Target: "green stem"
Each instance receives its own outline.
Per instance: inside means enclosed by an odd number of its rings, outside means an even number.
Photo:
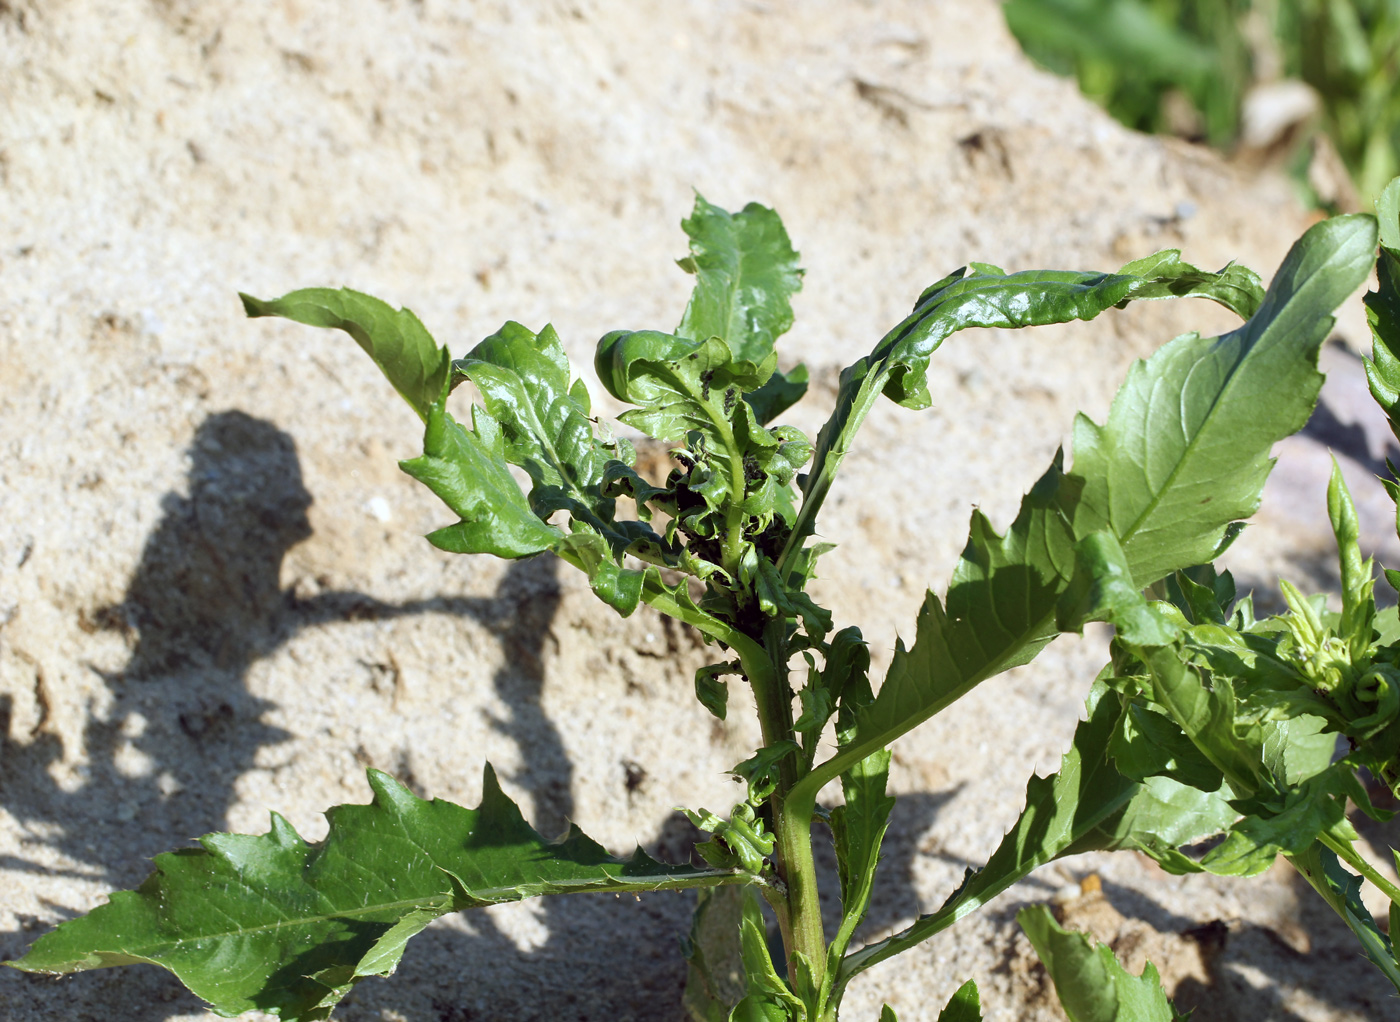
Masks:
[[[811,842],[811,823],[814,801],[788,801],[788,794],[798,782],[801,766],[795,753],[781,760],[777,787],[769,799],[776,842],[776,870],[787,887],[786,913],[780,913],[790,978],[796,975],[795,955],[800,954],[807,960],[816,989],[823,985],[826,963],[826,949]],[[750,663],[741,650],[741,662],[754,690],[765,746],[793,739],[791,695],[787,680],[786,622],[780,618],[768,622],[764,634],[764,652],[760,663]]]
[[[1400,890],[1378,871],[1358,853],[1351,842],[1342,840],[1325,832],[1320,835],[1319,840],[1358,873],[1373,884],[1385,894],[1392,903],[1400,904]]]

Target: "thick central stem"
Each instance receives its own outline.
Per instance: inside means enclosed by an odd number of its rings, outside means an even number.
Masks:
[[[776,871],[787,887],[785,920],[781,920],[790,982],[797,974],[796,954],[805,959],[815,987],[820,990],[826,969],[826,950],[810,836],[812,804],[788,804],[787,796],[799,779],[800,760],[794,753],[780,761],[778,784],[769,801],[776,840]],[[763,634],[766,664],[756,673],[745,666],[754,688],[765,746],[793,740],[791,693],[787,678],[786,623],[780,618],[769,621]]]

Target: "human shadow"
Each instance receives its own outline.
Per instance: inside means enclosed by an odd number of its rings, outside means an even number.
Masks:
[[[107,689],[108,711],[84,726],[85,770],[71,790],[57,785],[50,774],[64,756],[57,737],[41,729],[32,742],[8,745],[0,759],[0,801],[32,840],[60,852],[69,873],[126,889],[140,883],[153,855],[223,826],[239,777],[254,766],[258,751],[290,736],[264,719],[274,705],[247,690],[248,669],[309,627],[331,621],[381,619],[431,612],[470,616],[497,638],[504,655],[491,683],[505,710],[492,724],[520,747],[520,767],[510,779],[531,794],[534,823],[547,836],[561,832],[574,812],[573,771],[561,734],[542,706],[552,625],[561,601],[556,559],[548,555],[512,563],[490,597],[435,597],[392,604],[360,592],[332,591],[302,600],[279,582],[282,561],[291,548],[311,535],[306,492],[293,439],[269,423],[234,410],[212,416],[199,427],[191,445],[187,495],[169,494],[122,600],[91,615],[89,625],[125,635],[132,651],[122,670],[100,674]],[[628,898],[545,899],[534,924],[543,938],[523,951],[516,935],[485,912],[468,913],[459,928],[435,927],[414,941],[398,982],[372,985],[343,1009],[345,1018],[361,1018],[360,1006],[380,1001],[409,1018],[566,1018],[556,1008],[575,1004],[578,1019],[670,1017],[677,1009],[684,972],[677,939],[686,932],[693,896],[648,895],[640,909]],[[53,980],[3,970],[0,1000],[73,1019],[116,1017],[152,1022],[199,1010],[198,1001],[162,970],[139,966]],[[662,824],[647,848],[673,861],[688,860],[697,833],[679,816]],[[0,959],[16,956],[47,927],[27,916],[10,933],[0,933]],[[54,875],[36,857],[6,857],[5,868]],[[404,991],[429,991],[429,1010],[403,1000]],[[655,968],[618,969],[619,963],[655,958]],[[604,987],[593,981],[601,974],[617,978]]]
[[[120,887],[139,879],[149,856],[222,825],[237,778],[253,764],[257,751],[288,736],[262,719],[272,705],[247,691],[246,672],[304,626],[293,595],[279,587],[280,564],[289,549],[312,534],[306,513],[312,499],[303,486],[294,441],[274,425],[234,410],[210,416],[198,427],[189,450],[188,496],[166,494],[161,521],[149,535],[122,600],[81,619],[87,630],[108,629],[126,636],[132,652],[123,670],[100,674],[107,688],[107,713],[90,716],[84,728],[84,762],[75,785],[59,787],[50,776],[65,752],[55,734],[41,730],[32,742],[8,746],[0,763],[0,800],[21,825],[61,852],[76,874],[105,876]],[[49,872],[31,863],[8,860],[5,867]]]

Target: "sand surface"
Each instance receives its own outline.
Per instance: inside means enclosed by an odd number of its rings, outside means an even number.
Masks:
[[[147,874],[150,856],[218,828],[261,833],[274,807],[311,840],[325,834],[324,808],[369,797],[365,766],[389,771],[420,793],[475,805],[485,760],[546,834],[570,817],[607,846],[684,857],[694,836],[672,806],[727,807],[736,792],[725,772],[759,742],[739,704],[721,725],[692,700],[690,675],[705,655],[692,636],[644,610],[619,622],[565,566],[446,556],[419,538],[451,518],[395,465],[418,451],[418,424],[346,337],[242,316],[236,290],[270,297],[304,285],[352,286],[411,307],[458,354],[508,319],[555,325],[586,378],[595,340],[610,328],[672,327],[690,283],[674,266],[694,188],[731,209],[756,199],[780,210],[809,271],[784,353],[811,366],[815,386],[791,419],[814,433],[833,397],[836,374],[903,316],[923,287],[965,262],[1106,269],[1167,246],[1211,268],[1234,258],[1269,274],[1309,220],[1281,176],[1237,173],[1208,151],[1131,133],[1019,54],[991,0],[466,3],[441,0],[3,0],[0,4],[0,880],[0,958]],[[881,671],[929,585],[942,590],[976,503],[1003,527],[1082,409],[1099,418],[1131,361],[1183,330],[1228,328],[1228,313],[1198,304],[1129,309],[1087,326],[960,335],[936,356],[931,411],[877,408],[830,501],[821,532],[838,543],[815,590],[842,623],[861,623]],[[931,1020],[963,979],[977,979],[989,1021],[1063,1018],[1012,917],[1020,905],[1101,883],[1063,908],[1137,967],[1150,956],[1196,1021],[1335,1022],[1400,1018],[1400,1008],[1330,915],[1284,867],[1251,881],[1167,877],[1143,859],[1124,854],[1067,860],[1005,894],[975,920],[856,981],[844,1017],[873,1020],[887,1001],[905,1022]],[[335,1016],[347,1020],[679,1020],[689,895],[555,899],[447,918],[414,940],[396,978],[364,982]],[[1055,769],[1103,656],[1103,633],[1092,632],[981,688],[896,746],[893,785],[900,797],[865,938],[881,937],[939,903],[1017,817],[1027,776]],[[1357,487],[1368,541],[1398,565],[1391,504],[1369,477],[1386,453],[1354,355],[1329,348],[1327,410],[1285,446],[1264,514],[1231,557],[1245,584],[1268,585],[1279,571],[1318,587],[1333,582],[1323,494],[1330,446]],[[212,1017],[166,973],[143,966],[47,980],[0,969],[0,1019],[161,1022]],[[1356,302],[1338,326],[1347,343],[1365,343]]]

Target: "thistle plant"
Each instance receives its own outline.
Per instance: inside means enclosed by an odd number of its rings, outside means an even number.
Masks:
[[[940,934],[1040,867],[1085,850],[1137,849],[1173,872],[1256,873],[1286,855],[1356,932],[1370,958],[1400,987],[1394,948],[1356,896],[1363,880],[1400,895],[1357,850],[1345,800],[1379,817],[1361,780],[1366,772],[1396,792],[1400,731],[1400,621],[1376,607],[1351,504],[1338,474],[1328,493],[1345,591],[1340,613],[1287,587],[1288,614],[1259,621],[1228,575],[1211,567],[1259,505],[1274,443],[1305,425],[1323,382],[1315,363],[1336,307],[1364,281],[1376,257],[1376,219],[1349,215],[1316,224],[1294,245],[1266,291],[1256,273],[1234,264],[1206,273],[1166,250],[1110,272],[1013,271],[975,262],[935,281],[872,350],[842,372],[831,414],[814,439],[776,420],[807,391],[805,367],[781,369],[776,341],[792,325],[791,297],[803,283],[797,255],[776,213],[755,203],[731,214],[699,198],[684,226],[695,288],[675,330],[612,331],[597,343],[594,370],[605,391],[627,407],[615,428],[599,422],[554,330],[508,323],[456,360],[411,313],[349,290],[303,289],[269,302],[243,295],[245,311],[348,332],[424,423],[423,453],[400,464],[441,499],[454,518],[427,538],[442,551],[512,558],[552,555],[586,574],[595,595],[625,617],[643,603],[699,632],[714,656],[694,677],[697,699],[724,719],[733,685],[752,688],[763,745],[732,770],[745,784],[737,805],[686,812],[707,837],[688,864],[615,857],[574,827],[556,841],[540,837],[487,771],[478,809],[418,798],[386,774],[370,770],[373,803],[331,808],[327,838],[311,845],[277,814],[264,836],[208,835],[198,847],[160,855],[147,882],[39,939],[15,967],[52,973],[139,962],[163,965],[224,1015],[259,1009],[293,1020],[323,1019],[360,979],[392,973],[410,938],[443,914],[542,895],[697,888],[684,1007],[694,1020],[834,1021],[849,983],[868,968]],[[1103,424],[1077,418],[1070,462],[1058,452],[1002,534],[979,510],[943,595],[930,592],[883,678],[872,681],[870,652],[858,626],[838,621],[806,591],[829,544],[816,541],[818,516],[868,413],[883,398],[915,411],[933,402],[932,358],[945,339],[968,327],[1019,328],[1092,319],[1134,301],[1205,297],[1238,314],[1242,324],[1220,337],[1180,336],[1132,367]],[[887,789],[892,743],[992,676],[1030,661],[1056,637],[1089,619],[1114,625],[1109,664],[1088,689],[1087,714],[1054,776],[1030,779],[1020,820],[937,910],[873,944],[858,941],[894,799]],[[1138,978],[1034,907],[1021,916],[1075,1020],[1174,1019],[1154,971]],[[1368,299],[1378,340],[1370,376],[1376,396],[1400,424],[1400,185],[1383,202],[1381,291]],[[842,915],[833,933],[822,926],[813,834],[835,846]],[[668,446],[672,468],[663,480],[639,473],[629,430]],[[971,982],[951,995],[944,1022],[981,1018]],[[822,807],[817,796],[839,780],[841,804]],[[475,385],[476,404],[452,395],[463,380]],[[1224,835],[1202,858],[1182,850]]]

